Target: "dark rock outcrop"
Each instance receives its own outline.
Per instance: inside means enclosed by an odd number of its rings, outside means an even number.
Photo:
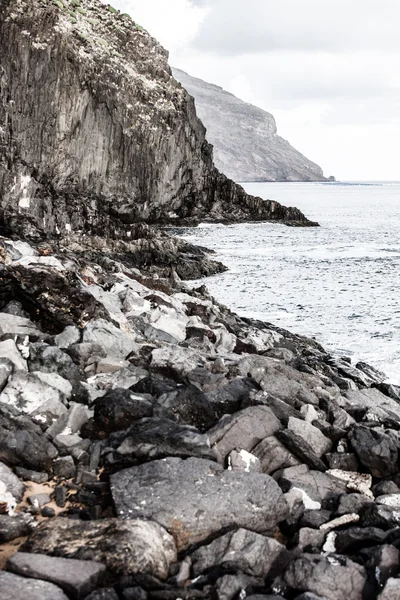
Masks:
[[[295,149],[284,139],[277,134],[277,127],[274,117],[269,113],[236,97],[222,88],[191,76],[179,69],[172,68],[173,75],[194,98],[197,112],[207,129],[207,139],[214,147],[214,158],[217,168],[226,175],[235,181],[326,181],[322,169]]]
[[[172,76],[166,51],[127,15],[122,15],[96,0],[20,0],[13,2],[2,0],[0,15],[0,227],[6,232],[43,238],[83,231],[119,238],[132,236],[132,226],[140,221],[182,224],[206,219],[223,221],[262,220],[280,221],[300,225],[311,225],[299,210],[283,207],[278,203],[248,196],[243,189],[218,172],[213,165],[211,146],[206,141],[204,127],[196,115],[194,101]]]

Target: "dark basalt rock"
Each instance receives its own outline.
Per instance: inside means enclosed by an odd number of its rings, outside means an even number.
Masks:
[[[191,457],[204,458],[210,460],[216,460],[215,454],[210,447],[208,438],[193,427],[177,423],[167,419],[157,417],[140,419],[126,430],[112,434],[106,442],[107,446],[104,452],[104,463],[109,468],[114,470],[144,462],[171,456],[183,458]]]
[[[121,471],[111,477],[111,490],[119,518],[132,517],[151,518],[164,526],[174,537],[179,551],[187,549],[191,545],[205,540],[229,527],[243,527],[256,532],[264,532],[272,529],[287,516],[288,509],[279,487],[269,476],[258,473],[241,473],[223,470],[222,467],[210,461],[191,458],[184,461],[178,458],[167,458]]]
[[[361,463],[368,468],[372,474],[377,477],[384,477],[398,472],[397,459],[398,461],[398,449],[393,438],[382,431],[377,429],[372,429],[363,425],[357,425],[351,431],[349,435],[349,440]]]
[[[377,545],[383,543],[386,537],[386,534],[383,530],[376,527],[366,527],[362,528],[356,527],[351,527],[343,531],[338,531],[335,541],[335,546],[338,553],[353,554],[362,549]]]
[[[117,388],[107,392],[104,396],[96,400],[93,406],[95,425],[99,432],[103,432],[103,435],[107,436],[112,432],[126,429],[135,421],[147,417],[151,417],[153,413],[153,406],[148,396],[140,396],[128,390]]]

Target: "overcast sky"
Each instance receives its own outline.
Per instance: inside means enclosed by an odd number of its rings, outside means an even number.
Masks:
[[[112,5],[129,13],[170,51],[170,64],[207,81],[218,84],[239,97],[272,113],[277,120],[278,132],[306,156],[321,165],[326,175],[334,175],[341,180],[400,180],[400,0],[113,0]]]

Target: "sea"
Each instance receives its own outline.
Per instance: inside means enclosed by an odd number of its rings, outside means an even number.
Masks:
[[[276,200],[285,205],[298,207],[310,219],[319,223],[319,228],[294,228],[279,224],[253,223],[235,225],[203,224],[196,228],[181,231],[181,237],[214,250],[217,258],[230,268],[228,272],[202,280],[217,300],[241,315],[264,320],[296,333],[314,338],[334,355],[350,357],[353,363],[362,360],[385,372],[389,381],[400,385],[400,182],[337,182],[333,183],[248,183],[243,185],[248,193],[264,198]]]

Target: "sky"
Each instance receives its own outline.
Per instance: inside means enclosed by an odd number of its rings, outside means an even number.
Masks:
[[[159,40],[170,53],[170,64],[200,78],[223,87],[240,98],[272,113],[277,121],[278,133],[304,154],[323,168],[326,176],[334,175],[341,180],[400,180],[400,1],[395,0],[112,0],[113,6],[131,14],[132,18]]]

